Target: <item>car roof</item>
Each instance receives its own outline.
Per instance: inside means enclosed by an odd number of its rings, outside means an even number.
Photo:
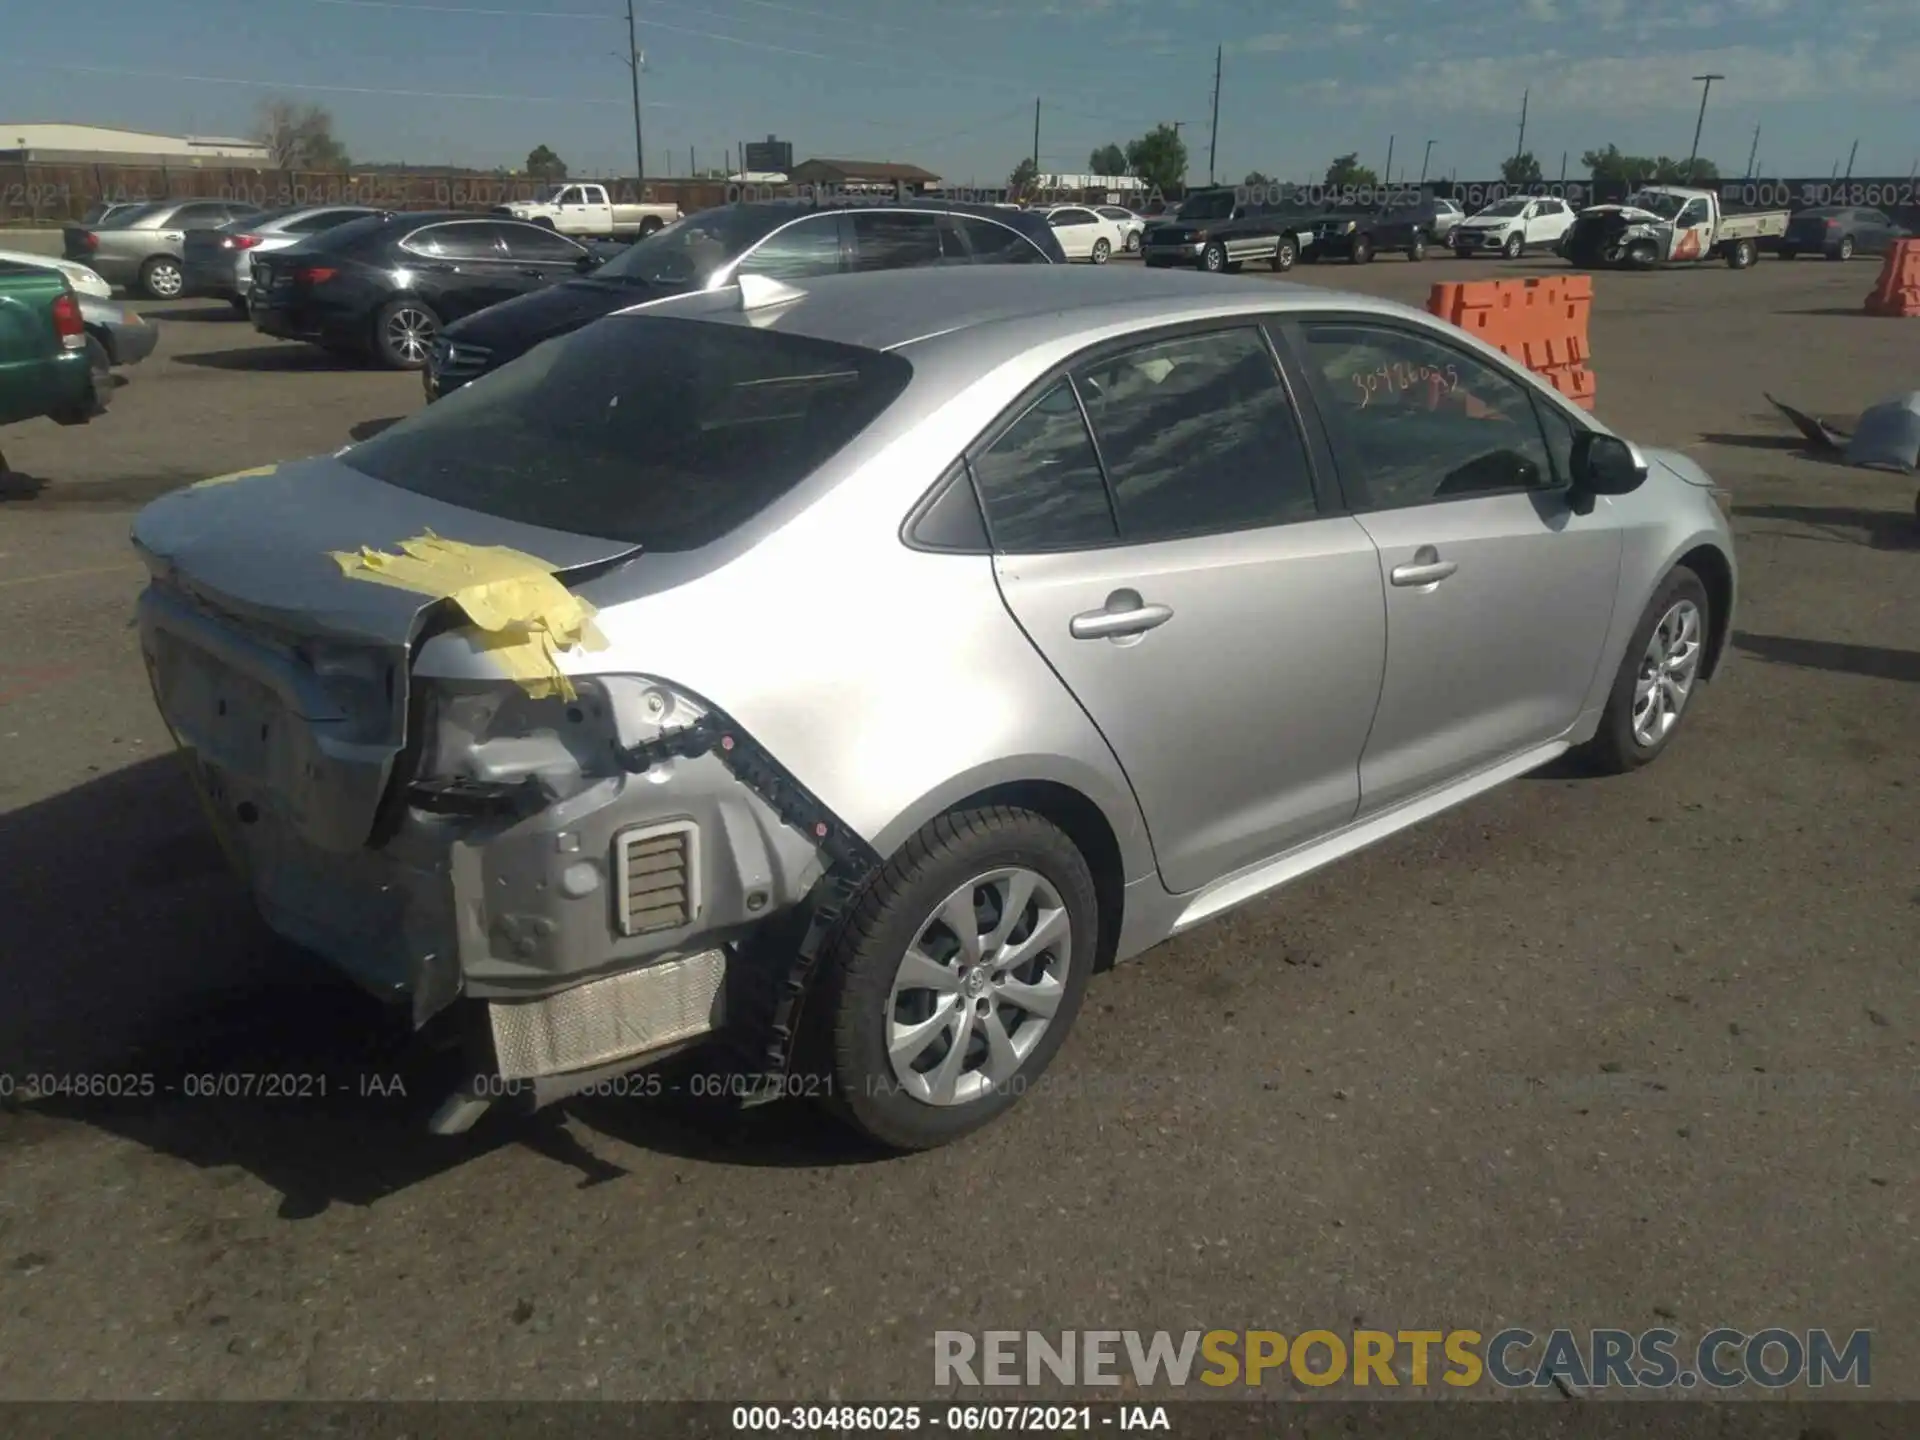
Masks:
[[[962,343],[984,347],[977,357],[983,365],[999,364],[1050,338],[1117,321],[1146,326],[1307,307],[1419,316],[1425,313],[1390,301],[1286,281],[1228,280],[1191,271],[1049,266],[992,265],[918,268],[812,278],[785,287],[800,294],[789,303],[743,311],[739,288],[731,286],[636,306],[625,312],[739,324],[876,350]]]

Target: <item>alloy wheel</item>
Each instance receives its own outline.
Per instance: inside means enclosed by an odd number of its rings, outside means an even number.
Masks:
[[[391,353],[409,365],[424,364],[430,353],[437,329],[433,318],[422,311],[412,307],[401,307],[388,316],[385,327],[385,338]]]
[[[184,287],[184,278],[180,267],[169,262],[162,262],[149,265],[145,279],[146,287],[156,299],[173,299],[179,296]]]
[[[1064,997],[1072,953],[1072,925],[1067,907],[1055,887],[1036,871],[1018,866],[995,869],[960,886],[923,922],[897,968],[887,1006],[887,1050],[894,1076],[906,1093],[933,1106],[963,1105],[1009,1084],[1048,1030]]]
[[[1649,750],[1663,742],[1677,724],[1695,685],[1701,654],[1701,614],[1692,600],[1677,600],[1654,627],[1640,665],[1630,720],[1635,743]]]

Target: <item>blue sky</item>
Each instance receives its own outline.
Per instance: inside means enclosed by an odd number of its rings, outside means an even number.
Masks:
[[[1914,0],[1700,0],[1027,0],[637,0],[650,174],[721,163],[727,145],[776,133],[805,155],[916,161],[956,182],[997,183],[1033,144],[1033,99],[1040,96],[1042,169],[1081,170],[1095,144],[1137,136],[1157,121],[1184,121],[1195,177],[1205,179],[1214,45],[1225,45],[1217,172],[1235,181],[1252,168],[1286,179],[1316,178],[1334,154],[1353,150],[1378,171],[1395,138],[1394,176],[1414,177],[1431,138],[1434,174],[1489,177],[1514,146],[1522,90],[1532,89],[1527,141],[1552,179],[1566,150],[1571,177],[1583,150],[1610,142],[1637,153],[1687,153],[1700,94],[1690,75],[1717,71],[1701,152],[1738,174],[1760,123],[1760,169],[1767,177],[1825,175],[1859,138],[1855,175],[1906,175],[1920,153],[1920,8]],[[518,166],[534,144],[550,144],[578,172],[631,172],[633,147],[623,0],[149,0],[76,10],[69,0],[11,0],[0,72],[0,121],[66,120],[195,133],[246,133],[259,101],[275,94],[326,105],[355,158]]]

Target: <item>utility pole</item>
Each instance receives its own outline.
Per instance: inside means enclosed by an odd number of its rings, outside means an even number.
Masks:
[[[1517,162],[1520,155],[1525,154],[1525,133],[1527,124],[1530,89],[1523,92],[1523,100],[1515,158]]]
[[[1394,152],[1396,135],[1390,134],[1388,151],[1384,171],[1382,177],[1382,187],[1391,186],[1391,170]]]
[[[1426,144],[1419,184],[1424,185],[1426,181],[1432,149],[1436,143],[1434,139],[1429,139]]]
[[[640,198],[644,200],[644,179],[645,165],[639,76],[644,60],[637,44],[637,33],[632,0],[627,0],[626,16],[629,33],[629,45],[626,60],[631,72],[633,116],[636,148],[636,186]]]
[[[1036,96],[1034,122],[1034,133],[1032,157],[1036,187],[1038,182],[1040,151],[1040,133],[1041,99]]]
[[[1715,81],[1727,78],[1721,74],[1706,74],[1692,77],[1693,81],[1703,83],[1703,93],[1687,170],[1687,179],[1690,184],[1693,180],[1700,139],[1703,129],[1705,115],[1712,85]]]
[[[1748,165],[1745,178],[1750,181],[1755,178],[1755,165],[1757,157],[1761,126],[1757,123],[1754,130]]]
[[[1849,153],[1845,173],[1842,177],[1843,180],[1850,180],[1852,170],[1857,153],[1859,140],[1856,138]]]
[[[1559,183],[1564,191],[1568,158],[1568,152],[1563,150],[1562,160],[1560,168]]]
[[[1215,170],[1217,151],[1218,123],[1223,54],[1223,45],[1216,50],[1216,73],[1212,104],[1212,118],[1209,151],[1209,186],[1213,185],[1216,179]]]

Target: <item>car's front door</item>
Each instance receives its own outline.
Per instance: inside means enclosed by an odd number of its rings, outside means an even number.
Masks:
[[[1387,610],[1388,660],[1380,702],[1361,763],[1362,813],[1370,813],[1557,739],[1579,719],[1613,616],[1623,543],[1605,498],[1581,515],[1572,504],[1565,476],[1571,424],[1517,378],[1432,329],[1414,323],[1339,317],[1300,322],[1287,328],[1288,344],[1325,417],[1347,502],[1378,547]]]
[[[1687,202],[1680,212],[1674,224],[1672,249],[1668,258],[1678,261],[1702,260],[1714,244],[1711,210],[1706,199],[1696,198]]]
[[[1569,220],[1565,205],[1560,200],[1548,198],[1534,202],[1526,226],[1526,235],[1529,246],[1539,245],[1552,246],[1562,237]]]
[[[967,457],[990,523],[1000,587],[1010,611],[1105,736],[1140,800],[1165,886],[1188,891],[1350,822],[1359,801],[1358,757],[1379,695],[1386,641],[1377,555],[1363,528],[1322,501],[1293,402],[1260,326],[1245,324],[1140,338],[1087,355]]]
[[[507,254],[517,270],[521,293],[543,288],[568,277],[582,273],[589,268],[590,251],[564,236],[532,224],[504,226]]]

